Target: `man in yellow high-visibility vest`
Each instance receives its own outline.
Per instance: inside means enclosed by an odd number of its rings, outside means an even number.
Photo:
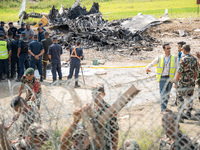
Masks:
[[[156,73],[157,82],[159,82],[159,86],[161,99],[161,112],[165,111],[167,107],[168,99],[169,101],[169,96],[172,86],[173,83],[172,82],[171,83],[172,79],[175,79],[175,75],[178,67],[178,60],[176,56],[172,55],[171,54],[171,48],[169,44],[167,43],[163,45],[163,49],[165,54],[157,57],[146,67],[146,73],[151,72],[150,68],[157,64],[157,75]]]
[[[9,44],[5,41],[4,40],[4,34],[0,34],[0,81],[3,80],[2,73],[3,69],[4,69],[8,79],[9,79],[9,62],[8,57],[9,59],[9,52],[7,51],[10,51],[10,47]]]

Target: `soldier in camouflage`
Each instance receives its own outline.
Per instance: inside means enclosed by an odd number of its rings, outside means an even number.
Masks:
[[[198,97],[200,102],[200,52],[198,52],[196,53],[198,60],[198,64],[199,68],[197,76],[197,80],[198,90]]]
[[[19,133],[20,133],[20,137],[21,136],[28,134],[26,132],[28,131],[28,127],[35,122],[40,123],[41,123],[40,115],[39,115],[37,106],[36,106],[34,102],[30,101],[27,102],[21,97],[18,96],[14,98],[13,99],[11,102],[11,106],[16,112],[13,118],[13,122],[17,120],[21,114],[24,118],[22,122],[22,125],[21,125]]]
[[[178,123],[178,116],[175,114],[170,110],[166,111],[168,112],[165,112],[162,118],[162,121],[163,131],[165,135],[165,136],[160,139],[160,143],[159,150],[197,150],[200,148],[198,143],[196,141],[192,141],[187,135],[183,134],[184,133],[180,130],[180,126]]]
[[[40,104],[41,94],[42,90],[41,92],[41,86],[40,82],[34,75],[34,69],[32,68],[28,68],[26,71],[24,76],[22,76],[21,81],[21,86],[19,90],[19,95],[20,97],[22,93],[22,89],[23,90],[25,85],[26,85],[30,88],[27,89],[26,96],[25,100],[28,101],[32,101],[36,104],[39,109],[40,109]]]
[[[191,117],[191,113],[193,105],[193,101],[192,97],[194,92],[195,82],[197,76],[198,66],[197,59],[193,56],[190,53],[190,47],[189,45],[185,45],[183,48],[183,53],[186,55],[181,59],[180,64],[175,81],[176,83],[177,81],[177,94],[178,110],[180,111],[181,109],[185,110],[186,109],[186,113],[184,116],[182,113],[180,122],[184,122],[184,119],[188,119]],[[184,107],[184,103],[186,106],[186,108],[181,108]]]
[[[36,123],[34,123],[29,127],[27,136],[26,136],[22,139],[18,139],[14,141],[9,140],[7,135],[8,127],[4,126],[4,124],[0,124],[0,141],[2,148],[2,150],[39,150],[49,138],[48,132],[40,125]]]

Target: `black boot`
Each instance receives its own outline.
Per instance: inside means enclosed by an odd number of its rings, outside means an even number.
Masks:
[[[75,86],[73,87],[77,88],[81,86],[80,85],[79,86],[78,81],[75,81]]]
[[[40,82],[43,82],[43,76],[41,74],[40,78]]]

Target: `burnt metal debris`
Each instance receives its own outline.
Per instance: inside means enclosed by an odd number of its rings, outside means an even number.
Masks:
[[[54,7],[50,10],[49,17],[49,24],[54,27],[52,29],[53,31],[51,36],[60,35],[58,40],[61,45],[67,47],[74,44],[75,39],[82,39],[82,47],[87,49],[92,48],[97,50],[114,49],[114,50],[119,49],[127,49],[131,50],[130,55],[132,51],[137,51],[144,50],[148,51],[153,50],[152,48],[153,44],[155,46],[158,41],[150,36],[150,35],[143,31],[139,31],[133,34],[129,29],[122,27],[121,23],[124,21],[131,20],[131,18],[128,19],[116,20],[109,22],[108,20],[104,20],[102,15],[99,9],[99,4],[94,2],[93,5],[89,11],[86,10],[86,8],[79,5],[73,8],[65,9],[61,15],[58,10]]]

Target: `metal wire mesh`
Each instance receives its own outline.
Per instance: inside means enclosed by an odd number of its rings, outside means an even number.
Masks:
[[[170,94],[170,100],[167,106],[170,109],[164,113],[160,113],[160,97],[158,93],[158,87],[153,75],[143,78],[137,76],[130,73],[132,81],[124,79],[123,83],[115,81],[110,78],[108,79],[101,76],[95,76],[86,79],[89,84],[85,85],[78,89],[74,90],[72,86],[73,82],[63,81],[58,81],[51,85],[42,88],[41,106],[40,109],[34,108],[24,101],[21,106],[24,109],[18,109],[19,119],[13,122],[13,117],[17,111],[15,110],[9,106],[0,106],[1,132],[0,137],[4,144],[6,138],[12,141],[18,139],[15,144],[10,144],[13,146],[24,146],[30,149],[50,149],[54,150],[61,149],[101,149],[105,150],[110,149],[132,150],[137,149],[163,149],[199,149],[198,143],[200,138],[199,122],[200,124],[199,108],[198,91],[196,88],[193,96],[188,99],[189,103],[192,98],[194,101],[192,115],[190,119],[185,119],[183,123],[179,123],[182,114],[187,106],[187,103],[184,103],[183,107],[178,111],[177,107],[171,106],[175,101],[177,91],[173,88]],[[131,97],[124,94],[127,88],[131,86],[133,83],[137,89],[142,91]],[[19,88],[20,84],[16,84],[12,85],[9,83],[11,98],[15,97],[16,90]],[[24,133],[20,133],[24,120],[28,121]],[[31,113],[38,115],[39,120],[35,117],[31,118]],[[5,127],[11,125],[7,132]],[[32,134],[31,129],[35,131],[37,134]],[[4,148],[9,149],[9,143]],[[94,86],[93,83],[102,83]],[[115,103],[121,99],[121,103]],[[27,144],[23,145],[24,140]],[[26,106],[28,110],[24,111]],[[26,96],[23,93],[22,97]]]

